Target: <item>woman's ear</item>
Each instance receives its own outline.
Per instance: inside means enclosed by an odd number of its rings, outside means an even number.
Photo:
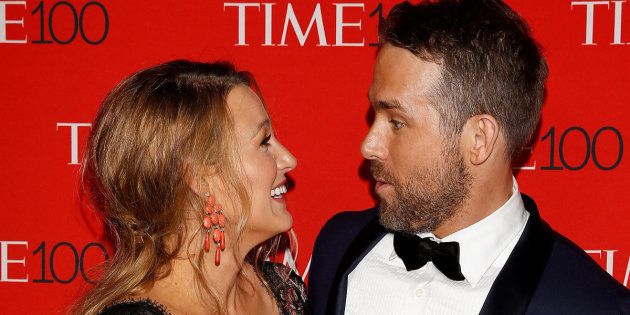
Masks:
[[[198,195],[202,196],[209,191],[209,184],[207,178],[209,173],[208,171],[195,166],[192,162],[187,162],[184,166],[184,176],[189,187],[193,191]]]
[[[190,188],[192,190],[198,195],[202,195],[203,194],[203,190],[201,187],[200,182],[197,178],[193,177],[189,177],[187,181]]]
[[[497,121],[492,115],[482,114],[471,117],[467,122],[464,128],[463,139],[467,140],[465,149],[470,163],[474,165],[478,165],[482,164],[489,159],[495,150],[495,148],[499,134],[499,125]]]

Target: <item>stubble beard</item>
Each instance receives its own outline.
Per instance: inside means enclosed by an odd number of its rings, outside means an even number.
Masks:
[[[386,228],[390,230],[411,233],[433,232],[445,222],[455,216],[459,211],[462,205],[469,195],[472,177],[468,171],[460,154],[451,152],[444,152],[445,160],[434,168],[429,169],[423,168],[418,168],[403,181],[396,178],[385,169],[383,165],[375,161],[370,162],[372,174],[393,185],[394,193],[380,200],[379,222]]]

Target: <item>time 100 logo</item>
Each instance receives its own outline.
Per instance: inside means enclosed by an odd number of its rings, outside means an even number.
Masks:
[[[29,42],[35,44],[51,44],[55,43],[64,45],[72,43],[79,38],[84,42],[91,45],[98,45],[104,42],[108,36],[110,23],[107,9],[100,1],[91,1],[81,6],[73,4],[67,1],[60,1],[50,4],[41,1],[29,12],[38,25],[38,31],[35,35],[36,39]],[[25,1],[0,1],[0,43],[19,44],[24,44],[29,43],[28,35],[13,34],[18,32],[7,32],[7,25],[20,25],[24,30],[24,14],[18,18],[7,16],[7,11],[21,8],[28,9]],[[103,27],[100,29],[91,29],[88,31],[85,26],[86,15],[102,21]],[[59,23],[64,23],[63,31],[60,30]],[[69,23],[70,32],[65,26]]]
[[[535,160],[532,165],[515,168],[519,169],[532,171],[539,169],[543,171],[558,171],[562,170],[577,171],[584,169],[590,163],[600,170],[605,171],[610,171],[615,169],[621,164],[624,152],[624,142],[621,132],[616,128],[612,126],[606,126],[589,133],[586,129],[578,126],[573,126],[561,131],[552,126],[540,139],[539,146],[543,148],[548,147],[548,159],[543,166],[538,167]],[[525,149],[532,153],[532,148],[530,147]]]
[[[94,259],[94,256],[98,257],[98,263],[104,262],[106,265],[109,261],[109,255],[104,245],[100,243],[94,242],[89,243],[82,247],[78,247],[71,243],[63,241],[53,244],[42,242],[31,252],[33,258],[29,259],[29,265],[33,264],[38,265],[37,269],[38,271],[34,278],[29,277],[27,265],[27,255],[20,255],[19,252],[29,248],[29,241],[0,241],[0,282],[22,282],[45,283],[55,283],[68,284],[80,278],[89,283],[95,283],[95,279],[90,278],[90,274],[89,269],[86,265],[86,261]],[[21,273],[16,269],[22,269]]]

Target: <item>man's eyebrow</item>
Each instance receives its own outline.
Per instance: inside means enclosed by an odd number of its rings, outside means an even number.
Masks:
[[[252,139],[256,137],[256,136],[260,131],[263,128],[267,126],[268,127],[272,126],[271,125],[271,123],[269,119],[268,118],[258,123],[258,124],[255,130],[255,131],[252,136]]]
[[[376,109],[395,110],[399,111],[406,114],[407,112],[403,106],[397,100],[385,101],[382,100],[378,101],[372,102],[372,106]]]

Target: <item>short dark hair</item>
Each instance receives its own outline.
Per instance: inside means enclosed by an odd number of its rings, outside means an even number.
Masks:
[[[406,49],[418,57],[441,65],[441,79],[436,86],[432,104],[441,115],[441,127],[452,139],[461,132],[462,127],[470,117],[480,114],[489,114],[496,118],[502,129],[507,142],[506,154],[513,160],[529,141],[538,124],[545,93],[545,85],[548,69],[539,44],[532,38],[528,24],[515,12],[501,0],[427,0],[414,5],[406,1],[394,6],[387,17],[380,33],[382,42]]]

